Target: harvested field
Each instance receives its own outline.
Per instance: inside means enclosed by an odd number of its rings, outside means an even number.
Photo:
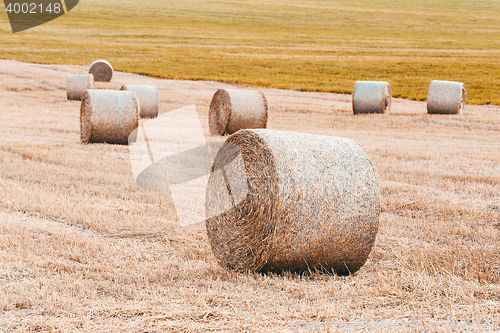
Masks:
[[[340,277],[316,273],[275,275],[247,274],[228,271],[217,265],[202,224],[180,228],[168,191],[141,190],[134,182],[127,146],[103,144],[81,145],[80,140],[80,103],[66,100],[66,80],[68,75],[87,73],[84,66],[34,65],[0,59],[0,293],[0,332],[51,331],[64,332],[87,331],[129,332],[160,331],[205,332],[293,332],[293,319],[302,323],[337,322],[423,321],[425,331],[454,331],[445,327],[433,329],[426,325],[455,319],[479,321],[500,319],[500,214],[492,203],[500,204],[500,107],[466,105],[461,115],[428,115],[425,102],[392,99],[391,114],[352,115],[351,95],[343,95],[262,89],[269,103],[268,128],[351,138],[358,143],[371,159],[381,191],[381,208],[379,234],[367,262],[354,276]],[[191,104],[196,105],[206,136],[211,140],[208,124],[209,105],[215,90],[231,88],[229,84],[155,79],[116,71],[110,83],[95,83],[100,89],[120,89],[123,84],[144,84],[157,86],[160,114]],[[318,327],[309,331],[329,331]]]

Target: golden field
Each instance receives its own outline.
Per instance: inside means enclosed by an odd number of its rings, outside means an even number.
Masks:
[[[67,14],[47,24],[13,35],[6,14],[0,3],[0,58],[33,63],[87,65],[100,57],[109,60],[117,70],[168,79],[210,80],[261,87],[350,94],[356,80],[388,81],[392,86],[394,96],[419,101],[426,100],[428,84],[434,79],[464,82],[468,92],[468,103],[500,105],[500,79],[498,73],[500,54],[499,26],[500,2],[496,0],[416,0],[409,2],[390,0],[367,1],[363,0],[296,0],[292,2],[284,0],[221,0],[213,1],[191,0],[176,1],[164,0],[80,0],[78,5]]]
[[[203,224],[180,228],[168,191],[141,190],[133,180],[127,146],[102,144],[82,145],[79,139],[79,102],[66,100],[66,79],[69,74],[85,73],[86,68],[77,66],[37,65],[0,60],[0,332],[294,332],[293,323],[342,322],[423,321],[425,331],[461,331],[445,326],[447,320],[471,320],[477,323],[500,318],[500,215],[491,204],[499,203],[500,175],[500,107],[466,105],[463,115],[427,115],[425,102],[394,99],[391,115],[352,115],[351,95],[260,89],[267,97],[270,109],[268,128],[346,137],[358,142],[370,157],[380,186],[382,211],[376,243],[366,265],[352,276],[341,277],[315,273],[300,275],[286,273],[282,275],[244,274],[227,271],[219,266],[211,252]],[[228,84],[205,81],[161,80],[117,71],[111,83],[100,83],[98,88],[115,89],[126,83],[150,84],[159,88],[160,114],[195,103],[204,129],[208,134],[208,107],[213,93]],[[307,331],[328,332],[326,328],[317,327]],[[434,322],[444,324],[439,329],[428,326]]]

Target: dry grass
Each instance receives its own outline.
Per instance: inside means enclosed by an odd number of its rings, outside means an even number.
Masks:
[[[436,320],[459,319],[492,320],[500,317],[500,214],[487,204],[499,201],[500,173],[500,108],[466,106],[462,115],[427,115],[425,103],[393,100],[391,115],[352,115],[351,96],[271,90],[264,91],[270,105],[268,128],[348,137],[359,143],[371,159],[381,188],[382,208],[379,234],[367,264],[355,276],[339,277],[313,273],[308,276],[243,274],[226,271],[218,266],[212,253],[203,226],[179,228],[168,192],[143,190],[134,185],[127,147],[107,144],[81,145],[79,141],[79,102],[66,101],[65,88],[67,74],[85,73],[86,68],[71,66],[41,66],[0,61],[0,236],[0,332],[59,331],[151,332],[168,331],[199,332],[213,331],[272,332],[290,331],[290,320],[313,322],[323,320]],[[208,106],[215,89],[229,86],[209,82],[163,81],[116,72],[113,80],[118,88],[127,83],[155,85],[159,90],[160,114],[194,102],[208,134]]]

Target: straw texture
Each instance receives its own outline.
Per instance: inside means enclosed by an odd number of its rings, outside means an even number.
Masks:
[[[240,131],[228,138],[217,154],[207,188],[206,203],[207,216],[214,216],[213,211],[223,211],[220,206],[226,204],[224,189],[230,189],[231,202],[239,202],[221,214],[206,219],[206,228],[212,249],[219,263],[224,267],[241,271],[291,271],[324,270],[342,275],[354,272],[364,265],[375,241],[380,213],[379,191],[371,163],[361,147],[349,139],[298,133],[291,133],[257,129]],[[234,200],[237,182],[249,187],[244,200]],[[243,158],[244,172],[231,167],[231,161],[240,154]]]
[[[390,113],[392,95],[390,84],[386,82],[364,81],[357,81],[354,87],[352,99],[353,110],[354,114],[373,113]]]
[[[464,84],[457,82],[432,80],[429,87],[427,99],[427,109],[429,114],[461,114],[465,104],[466,92]]]
[[[138,104],[136,96],[134,92],[124,91],[102,90],[88,90],[83,94],[80,113],[81,135],[81,139],[82,143],[99,143],[128,144],[130,134],[138,127],[139,120],[138,113]]]
[[[93,74],[94,76],[95,81],[102,82],[110,82],[112,78],[113,73],[113,69],[110,63],[105,60],[100,59],[102,60],[97,60],[92,63],[89,68],[89,74]]]
[[[210,105],[209,114],[209,126],[212,135],[221,135],[234,133],[241,129],[266,128],[268,116],[268,104],[265,96],[261,93],[256,91],[246,90],[219,89],[214,95]]]
[[[76,75],[68,76],[67,83],[67,100],[81,100],[83,93],[88,89],[94,89],[94,76],[91,74],[85,74],[81,75]]]
[[[488,211],[493,214],[500,217],[500,203],[492,203],[488,204]]]
[[[131,91],[135,92],[139,103],[139,108],[140,118],[156,118],[158,115],[158,95],[156,87],[148,85],[123,85],[121,90]]]

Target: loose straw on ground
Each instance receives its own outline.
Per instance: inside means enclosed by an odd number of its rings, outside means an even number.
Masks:
[[[430,84],[427,99],[427,109],[429,114],[461,114],[465,104],[466,91],[463,83],[447,81],[432,80]]]
[[[241,90],[219,89],[214,95],[210,105],[209,114],[209,126],[212,135],[221,135],[234,133],[241,129],[266,128],[268,116],[268,105],[265,96],[260,92],[249,90]]]
[[[139,122],[137,97],[134,92],[124,91],[102,90],[88,90],[83,94],[80,114],[81,132],[81,139],[82,143],[99,143],[128,144],[130,134],[137,128]]]
[[[83,93],[88,89],[94,89],[94,76],[91,74],[85,74],[81,75],[74,75],[68,76],[67,83],[67,100],[81,100]]]
[[[131,91],[135,91],[139,104],[140,118],[156,118],[158,115],[158,95],[156,87],[148,85],[123,85],[121,90]]]
[[[380,209],[380,195],[371,162],[361,147],[353,141],[343,138],[263,130],[242,130],[228,138],[216,156],[206,193],[206,207],[207,213],[206,228],[212,249],[219,263],[224,267],[241,271],[295,271],[322,270],[342,275],[357,271],[364,265],[375,241],[378,228]],[[249,187],[245,197],[237,200],[237,192],[244,192],[234,183]],[[232,161],[241,154],[244,166],[243,171],[239,170]]]
[[[371,113],[390,113],[392,95],[390,84],[386,82],[364,81],[357,81],[355,84],[352,97],[353,110],[354,114]]]
[[[101,59],[102,60],[97,60],[92,63],[89,68],[89,74],[93,74],[94,76],[95,81],[102,82],[110,82],[112,78],[113,74],[113,68],[109,62]]]

